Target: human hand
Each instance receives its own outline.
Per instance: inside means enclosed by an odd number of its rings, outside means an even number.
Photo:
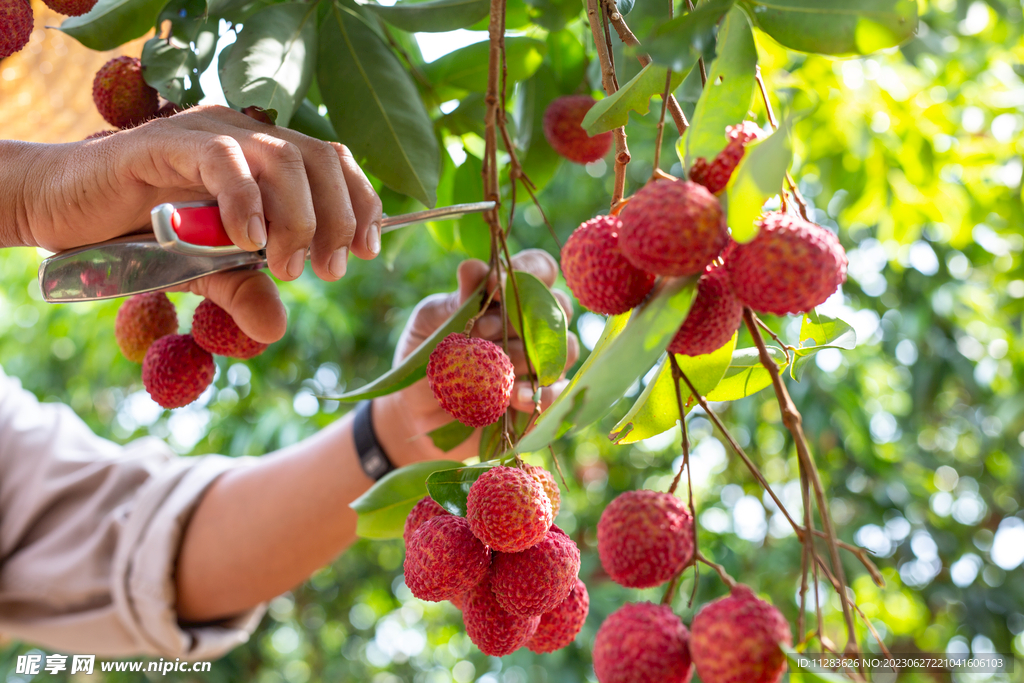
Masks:
[[[477,429],[468,440],[452,451],[445,453],[433,445],[427,433],[453,420],[438,404],[427,381],[423,379],[401,391],[374,399],[373,421],[378,438],[391,459],[399,466],[426,459],[443,458],[462,460],[477,455],[481,430]],[[488,265],[472,258],[460,264],[457,274],[458,288],[455,292],[427,297],[416,308],[401,335],[395,353],[395,364],[411,353],[462,305],[488,275]],[[533,412],[535,408],[523,344],[512,327],[508,324],[509,344],[508,352],[518,378],[513,388],[511,408],[523,412]],[[558,266],[554,259],[543,250],[529,249],[512,256],[512,269],[531,273],[551,288],[558,276]],[[502,339],[502,322],[497,308],[491,308],[474,324],[472,336],[488,339],[500,344]],[[540,405],[543,410],[557,397],[567,382],[563,379],[541,390]],[[569,333],[566,370],[575,363],[579,355],[578,338]],[[571,299],[562,291],[552,290],[568,318],[572,317]],[[497,278],[493,274],[487,284],[488,293],[497,286]]]
[[[19,227],[24,243],[57,251],[149,229],[149,211],[159,203],[217,199],[225,229],[235,245],[251,251],[266,247],[269,269],[280,280],[294,280],[302,273],[308,248],[314,273],[330,282],[344,275],[349,252],[364,260],[374,258],[380,250],[381,201],[345,146],[320,141],[290,130],[265,124],[225,107],[201,106],[99,139],[42,148],[28,172],[24,188],[25,225]],[[273,283],[263,272],[243,271],[216,275],[192,283],[184,288],[212,299],[231,314],[242,330],[258,341],[268,343],[281,339],[286,328],[286,315]]]

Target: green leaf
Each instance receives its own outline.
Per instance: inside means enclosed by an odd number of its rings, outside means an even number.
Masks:
[[[657,377],[649,382],[631,409],[613,429],[609,436],[612,441],[619,444],[633,443],[662,433],[674,427],[680,418],[671,365],[666,354],[659,367]],[[693,357],[676,354],[676,360],[682,371],[701,395],[706,395],[718,385],[730,365],[737,338],[735,333],[730,341],[719,349],[711,353]],[[688,412],[698,402],[684,381],[679,381],[684,410]]]
[[[706,400],[714,402],[733,401],[749,396],[771,385],[771,377],[768,371],[761,365],[757,348],[750,347],[734,351],[729,367],[716,387],[706,395]],[[769,353],[778,366],[780,371],[784,370],[787,364],[784,353],[776,347],[768,346]]]
[[[635,0],[616,0],[616,9],[624,16],[628,14],[632,9],[635,3]]]
[[[845,676],[830,672],[821,672],[813,671],[801,666],[801,654],[780,643],[780,647],[785,654],[792,671],[800,671],[801,680],[805,683],[851,683],[851,679]]]
[[[449,452],[466,441],[472,434],[475,431],[473,427],[467,426],[456,420],[454,420],[427,433],[435,446],[445,452]]]
[[[519,157],[525,173],[536,186],[538,193],[552,179],[562,163],[562,157],[552,148],[543,134],[543,116],[547,104],[562,93],[551,70],[547,65],[543,65],[532,77],[517,88],[516,106],[518,111],[519,131],[519,140],[523,143],[525,151]]]
[[[481,213],[469,213],[457,221],[459,244],[469,256],[489,262],[491,251],[491,231]],[[452,197],[454,203],[463,203],[479,201],[483,198],[482,163],[480,159],[468,153],[466,159],[456,171]]]
[[[460,91],[485,92],[487,85],[489,45],[488,41],[482,41],[451,52],[424,66],[422,70],[438,92],[438,96],[447,98],[451,95],[457,95]],[[547,51],[547,44],[540,40],[524,37],[510,37],[505,39],[507,67],[507,79],[509,83],[521,81],[531,77],[541,64]]]
[[[726,17],[718,37],[718,55],[711,66],[706,85],[696,106],[685,140],[686,154],[682,160],[685,169],[689,170],[696,159],[703,157],[710,162],[726,145],[726,126],[738,124],[745,118],[750,107],[755,85],[755,75],[757,56],[752,30],[745,14],[739,8],[733,8]]]
[[[183,46],[174,39],[167,40],[155,37],[147,40],[143,47],[141,58],[144,67],[143,74],[147,84],[155,88],[163,97],[172,102],[183,103],[186,93],[185,83],[187,78],[194,83],[196,77],[197,57],[188,45]]]
[[[583,45],[572,31],[567,29],[550,33],[547,39],[548,53],[546,62],[555,78],[562,94],[569,94],[575,92],[585,77],[587,65],[586,51]]]
[[[481,463],[474,465],[437,471],[429,475],[426,480],[426,488],[431,498],[452,514],[465,517],[466,512],[466,503],[469,490],[473,483],[484,473],[495,466],[495,463]]]
[[[579,15],[582,8],[579,0],[525,0],[530,9],[529,13],[531,21],[549,31],[554,32],[563,29],[567,23]]]
[[[370,3],[365,3],[361,6],[375,13],[388,23],[398,28],[412,33],[421,32],[443,32],[466,28],[488,15],[490,5],[489,0],[432,0],[427,2],[396,4],[392,6],[387,6]]]
[[[458,461],[432,460],[409,465],[393,471],[383,477],[361,496],[351,503],[350,507],[358,513],[357,535],[364,538],[377,539],[400,538],[403,533],[405,520],[414,505],[428,494],[426,480],[431,473],[462,466]]]
[[[667,70],[663,67],[648,63],[638,74],[615,93],[597,102],[587,113],[581,125],[591,137],[628,124],[630,109],[641,115],[648,113],[651,97],[664,93]],[[685,73],[673,71],[671,79],[671,89],[674,90],[682,81]]]
[[[917,3],[913,0],[859,0],[853,3],[846,0],[741,0],[755,25],[784,46],[799,51],[835,55],[862,55],[898,45],[914,36],[918,25]]]
[[[832,348],[851,351],[856,345],[856,333],[851,325],[842,320],[819,314],[814,310],[804,316],[800,332],[801,346],[794,351],[795,359],[790,369],[791,377],[796,379],[808,359],[821,349]]]
[[[317,80],[335,130],[340,132],[342,139],[363,161],[362,166],[395,191],[406,194],[429,206],[434,206],[440,171],[440,153],[431,122],[416,88],[407,71],[387,45],[361,19],[342,7],[334,4],[321,29]]]
[[[323,396],[327,399],[350,402],[386,395],[407,387],[426,376],[426,366],[430,355],[439,342],[449,334],[463,331],[467,322],[481,309],[483,282],[462,306],[440,327],[416,349],[388,372],[373,382],[339,396]]]
[[[314,5],[301,3],[284,3],[270,6],[254,14],[246,20],[227,59],[220,62],[220,79],[227,102],[239,109],[251,106],[277,111],[277,125],[287,126],[304,97],[313,76],[317,50],[317,25]]]
[[[158,27],[165,21],[171,21],[171,28],[170,37],[187,44],[195,40],[198,35],[200,29],[208,23],[208,9],[206,0],[171,0],[164,7],[159,14],[155,23]]]
[[[758,231],[755,221],[760,217],[762,208],[767,199],[781,192],[783,180],[792,160],[792,142],[790,138],[793,117],[788,117],[776,131],[762,140],[748,144],[744,154],[728,183],[725,192],[727,221],[732,231],[732,236],[738,243],[745,243],[754,239]]]
[[[115,49],[125,43],[140,37],[154,27],[157,16],[168,0],[99,0],[95,6],[86,14],[76,17],[70,17],[61,24],[60,30],[73,37],[86,46],[94,50],[102,51]]]
[[[733,0],[711,0],[700,5],[694,10],[658,25],[637,50],[647,52],[654,62],[684,73],[694,65],[710,45],[714,44],[714,29],[718,22],[733,5]]]
[[[696,277],[667,279],[656,294],[634,311],[622,331],[602,345],[597,346],[566,388],[536,422],[533,429],[518,443],[516,451],[520,453],[535,451],[545,447],[563,432],[563,422],[570,421],[576,430],[584,428],[604,416],[638,378],[648,371],[657,360],[686,316],[694,297]],[[612,318],[617,326],[620,318]],[[606,335],[612,322],[606,325]]]
[[[508,299],[507,314],[514,328],[524,342],[530,361],[538,374],[540,386],[549,386],[559,379],[564,371],[567,358],[567,324],[566,317],[553,293],[544,283],[530,273],[515,270],[514,277],[519,289],[523,320],[520,324],[516,294],[511,282],[506,285],[505,293]]]
[[[290,128],[306,135],[325,141],[338,141],[338,135],[328,119],[320,115],[312,102],[308,99],[304,99],[299,105],[289,123]]]

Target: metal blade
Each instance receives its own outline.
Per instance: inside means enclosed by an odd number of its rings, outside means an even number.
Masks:
[[[431,209],[395,216],[384,216],[381,222],[382,233],[387,233],[400,228],[420,223],[437,220],[455,220],[469,213],[486,212],[495,208],[495,201],[486,201],[482,202],[469,203]]]

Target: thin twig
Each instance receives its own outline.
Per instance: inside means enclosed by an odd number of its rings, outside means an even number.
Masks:
[[[697,561],[701,562],[714,569],[724,583],[731,589],[735,588],[737,586],[737,582],[728,574],[722,566],[710,560],[701,553],[696,553],[696,557]]]
[[[666,70],[666,80],[665,89],[662,98],[662,104],[659,122],[657,127],[652,174],[652,181],[655,176],[654,172],[660,169],[660,160],[667,104],[671,89],[672,69]]]
[[[607,96],[614,94],[617,90],[615,75],[610,53],[602,28],[603,20],[598,0],[586,0],[586,10],[600,65],[602,76],[602,85]],[[615,175],[611,206],[615,207],[622,201],[625,191],[626,168],[631,159],[626,140],[625,127],[619,127],[613,131],[616,149],[614,171]]]
[[[707,81],[707,77],[706,66],[702,55],[698,60],[698,64],[701,76],[702,86],[706,86]],[[687,7],[690,12],[694,11],[694,5],[692,0],[686,0]]]

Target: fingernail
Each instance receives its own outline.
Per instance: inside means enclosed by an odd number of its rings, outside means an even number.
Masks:
[[[286,269],[290,277],[295,278],[299,277],[303,271],[305,261],[306,249],[299,249],[289,260]]]
[[[517,396],[519,403],[524,404],[533,403],[534,392],[530,386],[523,386],[518,389]]]
[[[258,215],[253,215],[249,220],[247,228],[249,240],[261,248],[265,247],[267,240],[267,236],[262,217]]]
[[[370,225],[367,236],[367,248],[371,253],[375,255],[379,253],[381,246],[381,238],[380,225],[375,222]]]
[[[347,269],[348,251],[348,247],[342,247],[334,252],[330,259],[328,267],[330,272],[334,277],[339,278],[344,276]]]

